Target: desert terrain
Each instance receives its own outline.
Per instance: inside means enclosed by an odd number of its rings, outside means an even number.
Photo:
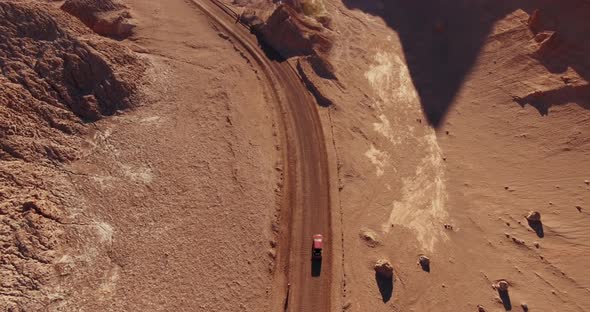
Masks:
[[[0,311],[566,311],[590,311],[590,36],[590,2],[582,0],[453,1],[269,0],[125,0],[1,1],[0,6]],[[325,237],[322,261],[311,261],[311,235],[321,233]]]

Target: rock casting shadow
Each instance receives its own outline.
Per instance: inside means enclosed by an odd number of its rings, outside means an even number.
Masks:
[[[311,261],[311,273],[313,277],[319,277],[321,273],[322,264],[322,260],[319,260],[315,259]]]
[[[377,273],[375,273],[375,278],[376,282],[384,303],[388,302],[391,298],[393,293],[393,277],[387,278],[381,276]]]
[[[543,225],[541,221],[534,221],[528,220],[528,222],[529,226],[533,229],[539,238],[543,238],[544,236],[544,232]]]

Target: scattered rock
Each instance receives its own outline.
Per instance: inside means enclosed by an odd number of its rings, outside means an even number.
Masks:
[[[421,255],[418,262],[424,271],[429,272],[430,272],[430,259],[426,256],[425,255]]]
[[[578,205],[577,207],[576,205],[576,209],[580,212],[582,212],[582,207]]]
[[[367,246],[371,247],[375,247],[380,244],[379,243],[377,235],[375,232],[369,229],[363,229],[359,234],[360,238],[364,241]]]
[[[534,242],[533,244],[536,248],[540,248],[540,244],[538,242]]]
[[[525,241],[517,238],[516,237],[512,237],[513,242],[520,245],[524,245],[525,243]]]
[[[486,312],[486,311],[485,307],[481,305],[477,305],[477,311],[480,312]]]
[[[584,180],[584,182],[586,185],[590,185],[590,180]]]
[[[527,220],[531,222],[540,222],[541,220],[541,214],[537,211],[530,211],[526,217]]]
[[[393,268],[391,264],[388,260],[384,259],[379,259],[374,266],[375,271],[380,277],[389,279],[393,277],[393,272],[394,272]]]
[[[453,230],[453,225],[449,224],[444,224],[444,228],[449,230]]]
[[[0,159],[21,159],[31,162],[47,159],[55,161],[68,161],[78,156],[72,148],[76,135],[86,131],[80,120],[93,121],[132,106],[132,96],[143,73],[144,65],[130,50],[115,42],[94,36],[82,23],[65,13],[50,6],[36,3],[0,2],[0,113],[0,124],[12,128],[9,135],[2,137],[0,149]]]
[[[493,288],[500,291],[505,292],[507,292],[509,287],[509,283],[505,280],[499,280],[491,286],[493,287]]]
[[[521,306],[524,312],[530,311],[529,310],[528,305],[525,303],[521,303]]]

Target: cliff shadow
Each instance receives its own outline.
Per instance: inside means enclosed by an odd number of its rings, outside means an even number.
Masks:
[[[550,72],[560,72],[570,66],[586,80],[590,78],[590,61],[586,56],[586,50],[590,50],[585,29],[590,29],[587,17],[590,12],[590,4],[580,0],[557,1],[545,0],[482,0],[462,1],[428,0],[341,0],[348,9],[357,9],[382,18],[389,27],[398,33],[408,68],[415,88],[420,98],[422,109],[430,125],[436,128],[440,127],[466,77],[470,72],[493,26],[496,22],[517,9],[521,9],[530,14],[538,8],[543,15],[543,29],[553,29],[569,42],[578,41],[571,53],[559,58],[542,56],[540,60]],[[574,28],[568,20],[576,20]]]

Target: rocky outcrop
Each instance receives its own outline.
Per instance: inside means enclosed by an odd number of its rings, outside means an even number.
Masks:
[[[63,240],[69,230],[75,229],[68,209],[76,197],[70,194],[66,178],[59,168],[59,164],[78,158],[83,134],[88,133],[86,123],[129,107],[134,103],[133,96],[145,65],[123,46],[108,39],[95,37],[82,23],[52,6],[27,2],[0,2],[0,238],[1,246],[0,265],[0,306],[8,311],[44,311],[52,299],[47,288],[56,274],[55,266],[60,257],[60,251],[67,244]]]
[[[294,56],[300,56],[316,54],[320,55],[327,53],[331,50],[333,44],[333,40],[322,25],[311,18],[307,18],[288,5],[279,5],[268,19],[264,25],[260,30],[266,42],[286,58]]]
[[[259,17],[257,12],[256,10],[247,8],[242,11],[242,13],[240,13],[239,18],[240,22],[254,29],[258,28],[264,25],[264,21]]]
[[[334,68],[327,58],[333,46],[334,37],[330,30],[315,19],[306,15],[295,6],[291,5],[281,4],[274,11],[266,21],[253,27],[253,31],[269,46],[284,58],[288,58],[298,56],[306,57],[306,61],[310,63],[318,76],[328,79],[336,79]]]
[[[116,0],[66,0],[61,9],[75,16],[95,32],[100,35],[119,38],[130,35],[136,24],[132,21],[130,12],[126,6]]]
[[[391,279],[393,276],[394,271],[393,267],[389,261],[385,259],[379,259],[374,266],[374,269],[377,275],[382,278],[387,279]]]

